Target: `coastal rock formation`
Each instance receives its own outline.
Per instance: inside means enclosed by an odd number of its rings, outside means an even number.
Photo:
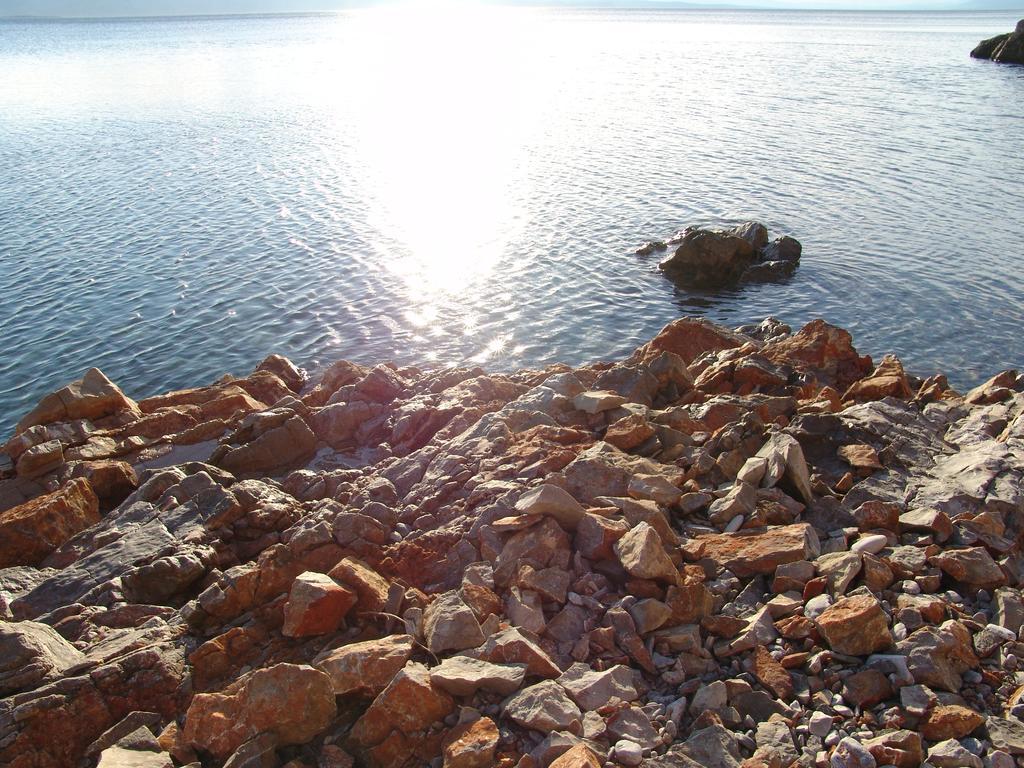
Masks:
[[[792,274],[799,262],[802,251],[801,243],[791,237],[785,236],[770,242],[767,228],[758,222],[747,222],[731,229],[721,230],[688,227],[665,242],[648,242],[637,250],[637,255],[647,255],[674,246],[673,252],[659,263],[659,269],[676,282],[684,286],[705,289],[717,289],[745,282],[761,282],[777,280]]]
[[[877,363],[857,353],[849,334],[818,319],[795,332],[774,319],[735,330],[684,317],[620,362],[504,373],[336,363],[311,379],[281,356],[271,356],[248,376],[132,402],[97,371],[42,401],[2,449],[0,494],[0,764],[20,768],[109,767],[546,766],[918,766],[1011,766],[1024,751],[1024,551],[1024,376],[1008,370],[962,395],[938,376],[920,381],[891,356]],[[752,224],[719,238],[746,254],[793,248]]]
[[[1024,64],[1024,19],[1017,23],[1014,32],[1003,34],[984,40],[971,51],[971,58],[989,59],[995,62]]]

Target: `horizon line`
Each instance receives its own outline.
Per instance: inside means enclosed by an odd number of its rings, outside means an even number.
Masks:
[[[639,0],[621,5],[584,0],[559,3],[526,0],[512,3],[485,0],[484,5],[554,9],[622,11],[630,10],[766,12],[788,13],[795,12],[872,13],[1001,13],[1024,12],[1024,2],[1017,8],[996,8],[972,7],[969,1],[950,7],[855,8],[845,7],[783,7],[772,5],[713,4],[672,0]],[[401,4],[404,0],[369,1],[343,8],[320,10],[184,13],[135,14],[92,16],[88,15],[0,14],[0,21],[43,21],[47,22],[68,21],[110,21],[194,19],[330,16],[356,10],[367,10],[382,6]]]

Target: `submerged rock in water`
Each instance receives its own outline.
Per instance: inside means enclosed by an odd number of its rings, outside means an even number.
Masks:
[[[113,384],[95,375],[67,389],[73,407],[43,405],[0,453],[0,585],[0,765],[22,768],[78,766],[387,766],[642,766],[921,765],[1005,765],[1024,750],[1024,642],[1024,377],[1007,370],[962,397],[938,377],[919,381],[893,356],[874,362],[858,354],[848,333],[817,319],[795,332],[775,319],[733,330],[684,317],[620,362],[504,373],[333,364],[311,382],[273,355],[249,376],[124,404]],[[721,234],[741,251],[793,265],[794,245],[753,222]]]
[[[762,282],[779,280],[791,275],[799,262],[802,250],[800,243],[792,237],[784,236],[770,243],[767,227],[757,222],[746,222],[728,230],[718,230],[689,227],[667,242],[677,248],[659,263],[659,269],[676,282],[687,287],[710,289],[724,288],[743,282]]]
[[[989,59],[995,62],[1024,64],[1024,19],[1017,23],[1014,32],[1002,34],[982,41],[971,51],[971,58]]]

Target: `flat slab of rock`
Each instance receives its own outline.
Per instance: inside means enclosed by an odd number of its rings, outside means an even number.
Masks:
[[[34,688],[44,681],[52,679],[62,674],[67,670],[86,661],[86,657],[52,628],[48,625],[30,621],[17,622],[0,622],[0,696],[6,696],[20,690]]]
[[[522,685],[526,675],[526,664],[501,665],[465,656],[456,655],[446,659],[439,665],[430,670],[430,678],[433,685],[453,695],[460,696],[472,696],[480,689],[506,696],[518,690]]]
[[[698,545],[698,551],[688,550],[694,559],[707,557],[742,578],[759,574],[772,574],[779,565],[802,560],[814,560],[821,550],[817,535],[812,527],[804,522],[791,525],[721,534],[711,534],[695,537],[689,546]]]
[[[522,514],[533,515],[547,515],[553,518],[564,528],[568,530],[575,530],[585,513],[584,507],[570,494],[562,488],[549,484],[544,484],[528,491],[520,497],[515,506],[516,511]]]

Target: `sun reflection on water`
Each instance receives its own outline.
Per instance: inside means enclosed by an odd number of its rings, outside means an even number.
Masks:
[[[516,104],[530,80],[524,70],[528,17],[513,10],[454,3],[408,3],[349,15],[338,21],[346,26],[344,37],[349,46],[339,53],[354,76],[349,102],[338,107],[355,118],[342,121],[362,165],[358,172],[370,226],[380,235],[375,247],[380,265],[405,280],[412,300],[419,305],[406,314],[419,328],[437,320],[436,305],[471,289],[475,280],[485,279],[497,268],[522,225],[517,202],[527,195],[527,166],[523,133],[530,129]]]

